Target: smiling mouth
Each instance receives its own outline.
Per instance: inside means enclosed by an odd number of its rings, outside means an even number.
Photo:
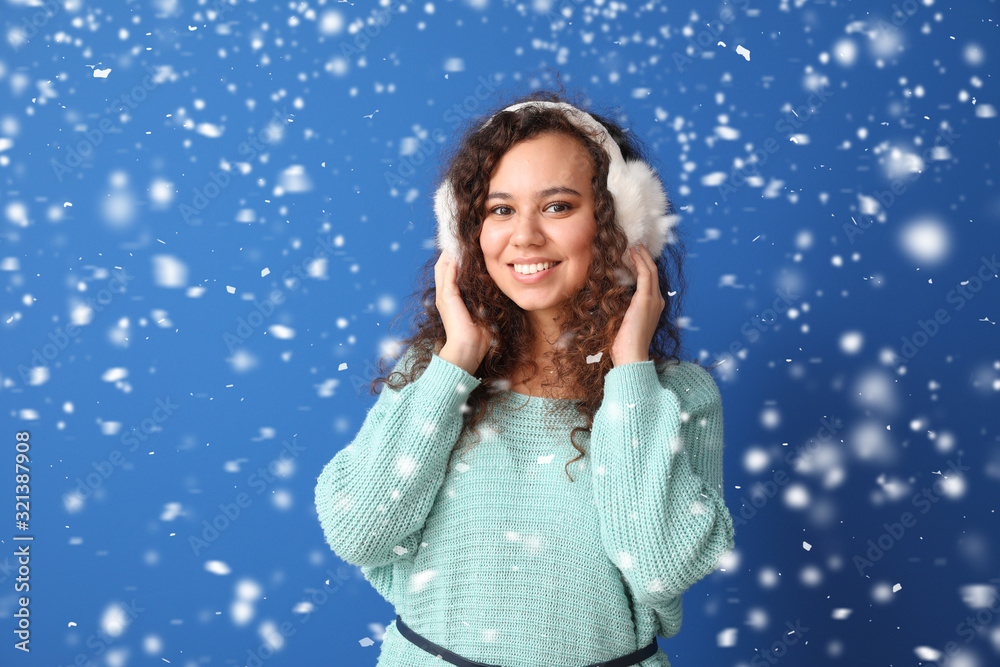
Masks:
[[[515,268],[515,264],[507,264],[515,274],[523,276],[529,276],[534,275],[548,271],[552,269],[561,264],[561,261],[556,261],[554,262],[549,262],[550,266],[548,268],[535,270],[536,271],[528,271],[520,272]],[[528,266],[534,266],[533,264]]]

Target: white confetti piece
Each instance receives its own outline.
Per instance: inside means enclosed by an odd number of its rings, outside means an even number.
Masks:
[[[737,45],[736,50],[737,54],[742,55],[748,62],[750,59],[750,51],[741,45]]]
[[[95,68],[93,72],[94,78],[107,78],[110,72],[111,72],[111,68],[105,69],[103,70]]]
[[[555,454],[549,454],[551,455],[538,456],[538,464],[548,464],[552,462]]]
[[[810,551],[812,547],[812,545],[807,542],[803,541],[802,546],[806,551]]]

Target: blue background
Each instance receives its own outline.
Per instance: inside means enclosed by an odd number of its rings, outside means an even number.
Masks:
[[[725,565],[685,594],[685,621],[678,637],[661,642],[675,665],[993,665],[1000,654],[996,513],[1000,475],[1000,298],[991,260],[1000,248],[996,1],[644,3],[574,0],[354,3],[3,1],[0,61],[0,432],[7,527],[0,532],[0,664],[245,665],[253,652],[281,665],[374,665],[392,608],[325,544],[312,501],[320,468],[353,438],[374,398],[367,391],[376,359],[407,332],[403,312],[420,266],[433,252],[432,184],[460,121],[559,77],[648,143],[677,208],[688,243],[685,358],[726,361],[716,372],[725,405],[725,497],[737,522],[735,551]],[[31,654],[13,650],[17,534],[31,534]],[[14,439],[19,430],[31,432],[30,530],[14,527]],[[792,644],[786,622],[808,630]]]

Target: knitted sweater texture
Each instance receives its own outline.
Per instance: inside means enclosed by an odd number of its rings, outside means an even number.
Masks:
[[[507,667],[576,667],[621,656],[680,630],[682,592],[715,569],[720,558],[733,547],[733,523],[724,501],[722,482],[723,425],[720,394],[712,377],[697,364],[640,362],[615,367],[604,376],[604,396],[590,432],[580,431],[575,438],[588,454],[566,468],[565,463],[580,453],[570,445],[570,430],[586,424],[569,399],[544,399],[507,391],[495,393],[492,417],[479,423],[479,442],[449,458],[461,430],[463,407],[480,380],[435,354],[417,380],[396,391],[385,385],[353,442],[335,455],[318,476],[315,501],[325,538],[338,557],[356,566],[410,627],[431,641],[470,660]],[[444,663],[400,636],[393,618],[384,635],[377,667],[440,667]],[[641,667],[670,666],[663,650],[640,663]],[[412,359],[411,348],[398,363],[401,371]]]

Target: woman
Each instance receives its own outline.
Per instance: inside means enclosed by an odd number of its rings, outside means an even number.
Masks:
[[[453,665],[580,667],[587,665],[670,665],[654,638],[676,635],[681,619],[680,593],[710,572],[733,545],[732,521],[722,495],[722,407],[716,383],[700,365],[676,359],[681,334],[671,320],[679,302],[668,278],[668,253],[679,276],[680,244],[666,242],[674,219],[656,173],[641,158],[639,148],[613,121],[583,112],[551,93],[537,93],[466,130],[435,197],[440,255],[434,263],[434,283],[424,291],[424,313],[393,374],[373,381],[387,384],[354,441],[324,466],[316,488],[316,505],[327,542],[342,559],[355,565],[399,613],[385,632],[378,666],[440,666],[439,656]]]

